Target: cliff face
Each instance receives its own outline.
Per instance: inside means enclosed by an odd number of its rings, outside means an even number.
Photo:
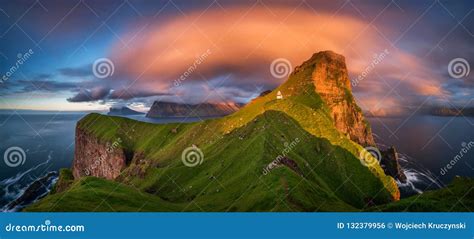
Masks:
[[[72,170],[74,178],[77,179],[86,176],[92,176],[104,178],[112,180],[119,176],[122,170],[126,167],[130,157],[120,146],[121,141],[118,137],[115,142],[109,143],[105,143],[101,142],[94,136],[85,132],[82,128],[76,127],[75,148],[75,153]]]
[[[238,104],[232,103],[222,103],[218,104],[206,103],[194,105],[190,104],[181,104],[169,102],[161,102],[155,101],[146,116],[150,118],[167,117],[204,117],[223,116],[231,114],[240,109],[242,107]]]
[[[364,146],[371,145],[375,145],[371,130],[364,118],[362,111],[357,105],[352,95],[352,91],[344,56],[335,53],[331,51],[324,51],[315,54],[307,61],[300,66],[296,68],[294,74],[308,68],[312,70],[311,79],[316,91],[321,97],[329,109],[335,125],[340,132],[348,135],[350,139]]]

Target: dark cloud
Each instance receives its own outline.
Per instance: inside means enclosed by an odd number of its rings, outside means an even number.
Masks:
[[[53,75],[52,74],[48,74],[42,73],[44,74],[39,74],[34,77],[33,80],[38,81],[49,79],[53,77]]]
[[[72,97],[67,99],[67,101],[72,102],[86,102],[102,100],[106,98],[109,94],[111,89],[107,88],[101,87],[97,87],[93,89],[83,89],[78,93]]]
[[[75,67],[77,68],[70,67],[58,69],[59,73],[65,76],[76,77],[81,77],[92,76],[92,65],[87,65],[89,66],[79,67]]]
[[[84,84],[81,82],[62,82],[51,80],[35,80],[37,79],[46,78],[50,78],[45,75],[38,78],[36,76],[34,80],[10,80],[5,82],[0,89],[1,95],[6,95],[18,93],[41,92],[50,92],[69,91],[73,91],[77,89],[80,84]]]
[[[34,80],[30,81],[24,80],[20,80],[18,84],[23,86],[21,92],[45,91],[53,92],[71,90],[75,88],[77,88],[78,83],[76,82],[62,82],[47,80]]]
[[[127,89],[123,89],[115,90],[107,87],[100,86],[90,89],[82,89],[76,94],[72,97],[67,99],[67,101],[72,102],[92,102],[102,100],[126,100],[156,96],[166,96],[171,94],[166,93],[156,92],[147,90]]]
[[[170,95],[169,93],[155,92],[157,91],[149,90],[142,90],[136,89],[130,88],[132,89],[120,89],[111,91],[110,95],[107,97],[110,99],[120,99],[127,100],[136,98],[140,98],[158,96]]]

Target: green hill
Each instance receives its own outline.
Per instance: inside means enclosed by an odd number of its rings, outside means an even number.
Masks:
[[[359,211],[374,205],[385,204],[399,199],[399,192],[394,179],[386,175],[378,163],[366,166],[361,163],[359,156],[363,146],[374,144],[371,132],[352,96],[343,57],[331,52],[319,52],[294,70],[286,82],[270,93],[254,100],[234,114],[218,119],[186,124],[156,125],[118,117],[90,114],[79,121],[76,132],[76,152],[72,171],[63,170],[56,190],[44,199],[28,207],[25,211]],[[187,149],[202,154],[201,161],[188,162],[188,167],[183,163],[182,155]],[[277,92],[281,92],[283,99],[277,99]]]

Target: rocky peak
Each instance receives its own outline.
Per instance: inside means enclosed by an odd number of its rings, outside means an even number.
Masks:
[[[340,132],[346,135],[352,140],[364,146],[369,145],[375,145],[370,126],[366,121],[361,110],[356,103],[352,94],[350,82],[344,56],[335,53],[331,51],[324,51],[313,54],[311,58],[296,68],[290,77],[291,81],[289,85],[292,85],[289,90],[302,90],[297,86],[305,86],[309,84],[313,84],[315,90],[320,96],[329,109],[335,125]]]

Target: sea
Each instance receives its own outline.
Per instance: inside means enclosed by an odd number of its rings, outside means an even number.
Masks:
[[[403,197],[446,186],[456,176],[474,177],[474,118],[453,117],[414,116],[409,118],[367,118],[370,122],[379,147],[383,148],[391,146],[395,146],[399,154],[401,166],[409,179],[406,183],[398,182]],[[74,140],[76,123],[89,112],[22,111],[0,110],[0,156],[2,156],[0,163],[0,210],[5,211],[20,211],[26,204],[20,205],[13,208],[9,204],[19,198],[31,184],[52,172],[57,172],[62,168],[71,168],[74,152]],[[147,118],[143,115],[131,115],[126,117],[145,122],[160,124],[175,122],[195,122],[202,119],[196,118],[165,118],[155,119]],[[40,182],[45,183],[43,191],[27,202],[27,204],[33,203],[46,195],[57,180],[56,175],[48,180]],[[448,170],[447,165],[451,165]]]
[[[395,146],[399,156],[400,162],[405,174],[408,178],[407,184],[398,182],[403,197],[408,196],[428,190],[436,189],[444,187],[452,182],[453,178],[457,176],[470,177],[474,177],[474,117],[444,117],[424,115],[415,115],[406,117],[394,118],[383,118],[371,117],[367,118],[371,125],[376,142],[380,148]]]

